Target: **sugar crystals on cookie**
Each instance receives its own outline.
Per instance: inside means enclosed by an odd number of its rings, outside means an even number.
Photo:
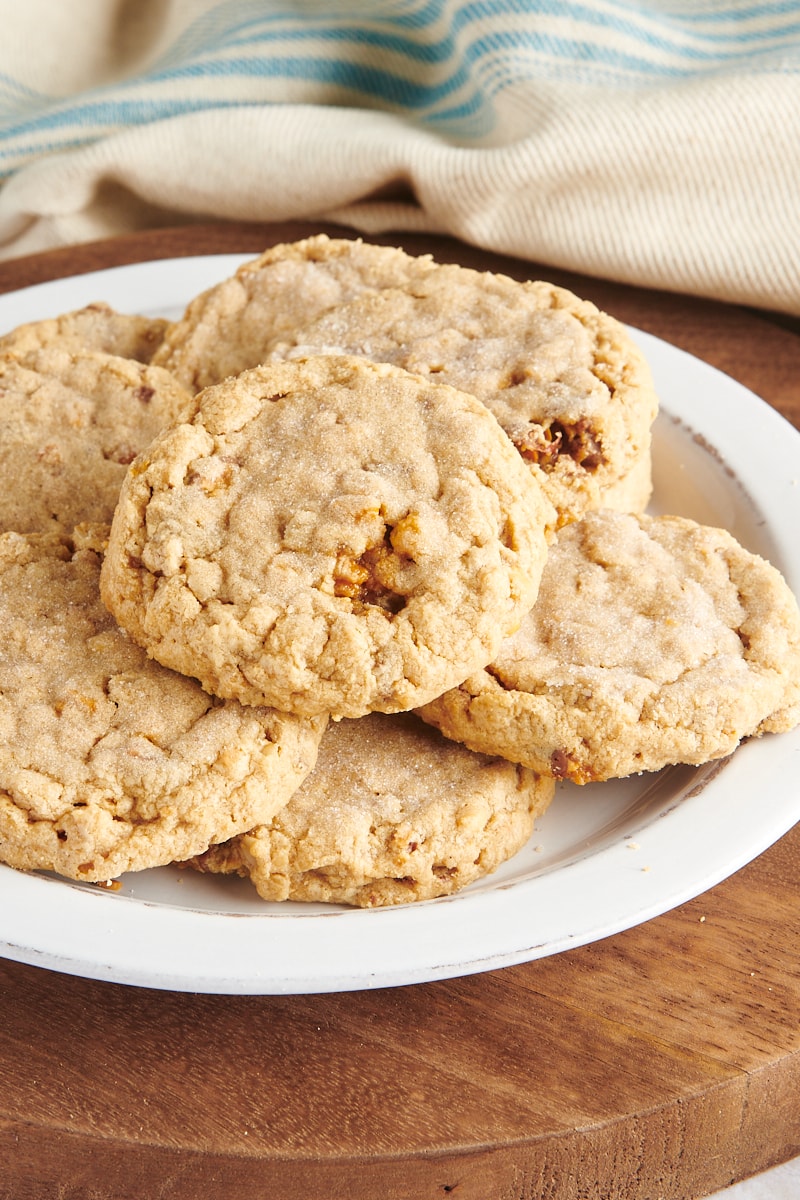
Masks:
[[[0,531],[37,532],[53,529],[68,533],[80,522],[110,522],[128,465],[163,427],[179,419],[192,398],[165,370],[105,352],[76,349],[71,343],[50,342],[30,349],[23,355],[0,358],[0,472],[14,484],[0,491]]]
[[[24,357],[48,346],[56,346],[63,350],[100,352],[149,364],[161,345],[170,323],[165,319],[118,312],[103,302],[95,302],[82,308],[48,318],[21,324],[0,338],[0,356]]]
[[[548,557],[537,602],[515,635],[505,641],[493,664],[421,709],[421,715],[448,735],[486,753],[501,754],[558,777],[584,783],[655,770],[672,763],[699,764],[730,754],[745,737],[791,729],[800,719],[800,613],[795,599],[776,567],[745,549],[726,531],[674,516],[646,517],[598,511],[562,530]]]
[[[213,693],[305,714],[330,713],[340,717],[409,709],[437,695],[488,662],[534,601],[546,553],[546,532],[553,510],[494,417],[474,398],[395,368],[357,358],[322,357],[253,369],[199,394],[195,418],[164,433],[130,467],[115,516],[102,575],[103,598],[122,626],[160,662],[196,677]]]
[[[651,493],[651,427],[657,411],[657,399],[647,361],[620,322],[562,288],[538,281],[520,282],[501,274],[477,271],[453,264],[436,264],[403,285],[366,290],[348,302],[332,306],[296,328],[290,338],[272,346],[272,358],[291,358],[294,354],[347,353],[394,364],[475,395],[493,412],[558,512],[560,525],[600,506],[629,511],[643,511]]]
[[[543,813],[554,796],[555,782],[515,763],[474,753],[446,739],[411,714],[372,714],[359,720],[331,723],[323,736],[316,767],[274,820],[205,853],[194,865],[206,871],[247,875],[265,901],[300,900],[373,907],[446,896],[490,873],[519,850],[531,835],[536,817]]]
[[[47,869],[77,880],[96,881],[194,856],[210,846],[271,818],[313,767],[325,722],[211,698],[194,680],[161,667],[117,627],[100,600],[97,529],[82,536],[0,534],[0,861],[21,869]]]
[[[348,238],[333,238],[320,234],[299,241],[274,245],[192,300],[181,319],[168,329],[153,361],[170,370],[182,384],[194,392],[261,364],[274,341],[291,336],[293,330],[332,306],[342,304],[367,291],[401,285],[426,274],[434,266],[430,255],[414,256],[397,247],[384,246]]]

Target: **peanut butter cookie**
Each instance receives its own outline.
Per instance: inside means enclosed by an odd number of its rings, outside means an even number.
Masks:
[[[397,248],[366,243],[358,239],[333,239],[321,234],[298,242],[275,245],[238,269],[234,276],[207,290],[189,304],[182,319],[169,329],[153,361],[169,369],[189,390],[196,391],[262,363],[273,341],[291,336],[293,330],[331,306],[342,303],[367,290],[402,284],[425,273],[433,265],[430,256],[413,257]]]
[[[284,804],[314,764],[325,720],[307,721],[281,713],[211,698],[196,682],[156,664],[118,628],[100,601],[96,530],[82,541],[54,535],[0,534],[0,860],[16,868],[52,870],[73,879],[96,881],[190,857],[269,818]]]
[[[145,364],[149,363],[160,346],[169,325],[168,320],[119,313],[103,302],[97,302],[52,318],[27,323],[17,327],[0,338],[0,357],[9,354],[22,359],[48,345],[55,344],[66,350],[79,351],[95,351],[132,359]]]
[[[621,323],[565,290],[543,282],[518,282],[503,275],[479,272],[455,265],[436,265],[404,285],[368,291],[344,304],[332,306],[272,348],[271,360],[325,353],[362,355],[374,361],[388,362],[472,394],[489,407],[556,508],[560,524],[576,519],[585,510],[618,506],[627,511],[643,511],[653,489],[650,472],[651,427],[657,412],[656,392],[644,357]]]
[[[253,369],[199,394],[193,423],[181,423],[160,437],[130,466],[116,511],[102,576],[103,599],[125,629],[161,663],[197,677],[211,693],[308,715],[360,716],[371,710],[398,711],[426,702],[488,662],[534,600],[546,553],[545,529],[553,516],[551,506],[490,412],[474,398],[395,368],[356,358],[323,357]]]
[[[599,511],[562,530],[550,552],[536,603],[516,634],[506,640],[492,665],[421,709],[421,715],[449,736],[486,753],[501,754],[541,772],[582,783],[656,770],[670,763],[698,764],[730,754],[745,737],[790,729],[800,721],[800,616],[797,603],[779,572],[765,560],[745,550],[728,532],[669,515],[655,519]]]
[[[409,714],[373,714],[362,719],[331,724],[323,738],[315,769],[273,821],[210,850],[192,864],[202,870],[248,876],[263,899],[329,902],[371,907],[430,899],[452,893],[492,871],[518,851],[530,837],[536,816],[543,812],[553,798],[555,782],[507,761],[476,754],[447,740]]]
[[[97,352],[72,351],[54,343],[26,354],[24,361],[9,357],[0,360],[0,471],[5,480],[14,482],[0,490],[0,530],[26,532],[56,529],[69,533],[78,522],[110,522],[127,466],[164,426],[178,419],[192,399],[166,371],[131,360]]]

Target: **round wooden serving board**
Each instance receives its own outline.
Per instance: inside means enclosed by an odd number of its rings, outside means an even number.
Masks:
[[[187,1200],[241,1196],[259,1200],[693,1200],[800,1152],[800,831],[799,825],[770,850],[707,894],[635,929],[554,957],[452,981],[354,993],[279,997],[211,996],[148,990],[66,976],[9,961],[0,963],[0,1195],[3,1200]],[[675,344],[731,374],[800,426],[800,337],[784,323],[728,306],[616,285],[492,255],[444,238],[375,238],[474,266],[560,282],[619,317]],[[0,264],[0,291],[118,264],[172,256],[258,250],[311,232],[308,226],[226,226],[160,230]]]

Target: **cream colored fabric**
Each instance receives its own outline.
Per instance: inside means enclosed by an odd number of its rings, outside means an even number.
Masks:
[[[6,257],[140,228],[203,218],[336,220],[368,234],[398,230],[447,232],[481,246],[585,273],[800,313],[800,25],[795,4],[588,2],[419,2],[272,5],[261,2],[72,0],[68,6],[30,0],[22,7],[7,2],[0,65],[5,87],[0,113],[0,162],[7,176],[0,192],[0,255]]]

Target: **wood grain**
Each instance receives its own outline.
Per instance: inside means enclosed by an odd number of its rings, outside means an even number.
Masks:
[[[536,962],[459,980],[363,993],[289,997],[221,997],[151,991],[63,976],[12,962],[0,962],[0,1197],[4,1200],[141,1200],[190,1200],[246,1194],[254,1200],[617,1200],[692,1200],[800,1152],[800,835],[799,826],[765,854],[710,892],[653,921],[590,946]],[[497,257],[444,239],[376,238],[520,277],[539,275],[565,284],[621,317],[727,370],[800,426],[800,338],[773,318],[704,301],[633,289]],[[176,255],[257,250],[310,232],[308,226],[229,226],[161,230],[0,264],[0,291],[126,262]]]

